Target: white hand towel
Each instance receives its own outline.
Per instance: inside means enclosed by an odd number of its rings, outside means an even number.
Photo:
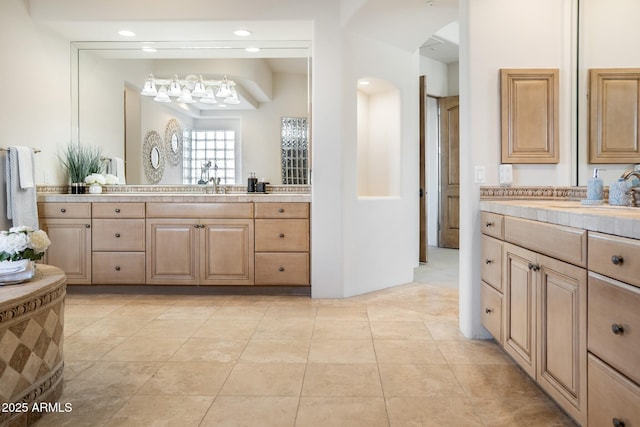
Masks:
[[[110,164],[111,174],[115,175],[119,180],[119,184],[126,185],[125,172],[125,163],[123,159],[118,157],[112,157]]]
[[[18,152],[15,147],[9,147],[6,157],[6,182],[7,204],[7,219],[12,220],[13,226],[28,226],[36,230],[39,228],[36,191],[35,185],[30,188],[20,189],[19,179]],[[33,150],[31,154],[33,157]]]
[[[34,188],[34,153],[32,148],[23,146],[14,146],[17,153],[18,161],[18,168],[20,189]]]

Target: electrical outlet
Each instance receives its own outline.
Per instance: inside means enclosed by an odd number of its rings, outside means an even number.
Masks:
[[[509,186],[511,185],[513,181],[513,177],[512,166],[511,164],[501,164],[499,167],[499,184],[505,186]]]
[[[474,182],[480,184],[484,184],[486,180],[485,167],[483,166],[474,166]]]

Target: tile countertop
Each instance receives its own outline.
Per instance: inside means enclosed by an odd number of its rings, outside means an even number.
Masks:
[[[480,210],[549,223],[573,227],[626,237],[640,239],[640,207],[611,206],[605,203],[597,206],[582,205],[579,201],[545,200],[480,200]]]
[[[293,193],[257,193],[253,194],[247,193],[213,194],[195,193],[138,193],[117,193],[83,194],[38,193],[37,198],[38,202],[74,203],[91,202],[171,202],[190,203],[229,202],[311,202],[311,195],[307,193],[303,194]]]

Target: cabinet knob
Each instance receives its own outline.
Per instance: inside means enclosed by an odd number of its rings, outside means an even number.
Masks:
[[[60,211],[61,213],[65,213],[66,211],[66,209],[65,208],[61,208]]]
[[[539,265],[531,263],[529,263],[528,266],[529,270],[531,270],[535,272],[539,271],[540,268]]]
[[[120,233],[115,233],[115,237],[118,238],[121,236]]]
[[[279,234],[279,238],[284,238],[285,236],[285,234],[281,233]]]
[[[486,227],[491,227],[495,225],[494,222],[486,222]]]
[[[493,310],[489,308],[485,308],[485,313],[488,314],[492,313],[493,311]]]
[[[624,261],[623,257],[618,255],[613,255],[611,258],[612,263],[615,265],[622,265]]]
[[[120,213],[120,208],[115,208],[115,213]]]
[[[89,228],[92,226],[89,224],[85,224],[85,228]]]
[[[115,266],[115,270],[118,271],[120,271],[121,267],[119,266]]]
[[[625,423],[621,420],[617,418],[614,417],[612,420],[612,425],[615,427],[624,427],[625,425]]]
[[[616,335],[620,335],[624,333],[624,328],[622,325],[613,323],[611,326],[611,328],[612,332]]]
[[[282,272],[286,271],[285,270],[285,268],[283,267],[279,267],[279,271]]]
[[[195,228],[199,228],[199,224],[194,224],[193,227]]]
[[[494,261],[490,259],[486,259],[485,262],[487,265],[493,263]]]
[[[205,228],[205,225],[204,224],[200,224],[199,227],[201,228]]]
[[[284,211],[284,208],[279,208],[278,212],[280,213],[284,213],[285,209]]]

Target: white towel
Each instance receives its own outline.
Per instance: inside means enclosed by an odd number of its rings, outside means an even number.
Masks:
[[[110,163],[110,173],[116,176],[119,180],[119,184],[126,184],[125,173],[125,163],[123,159],[118,157],[112,157]]]
[[[20,189],[19,178],[19,173],[18,150],[14,147],[9,147],[6,157],[6,179],[7,201],[7,219],[13,220],[13,226],[28,226],[34,229],[39,229],[37,206],[36,190],[35,185],[30,188]],[[33,150],[30,155],[33,156]]]
[[[32,148],[23,146],[14,146],[17,153],[20,189],[34,188],[34,153]]]

